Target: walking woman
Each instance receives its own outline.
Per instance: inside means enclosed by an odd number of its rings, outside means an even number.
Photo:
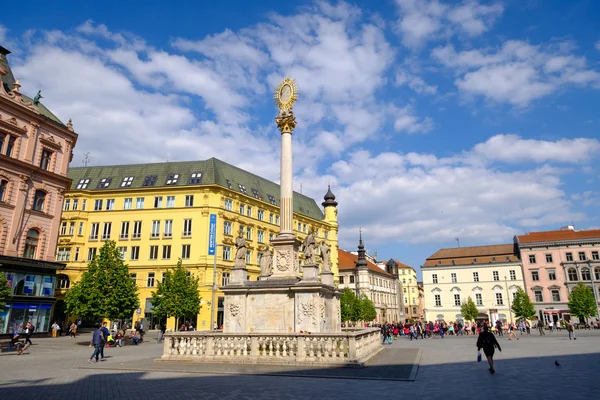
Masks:
[[[509,323],[508,326],[508,332],[509,340],[512,340],[513,335],[514,336],[516,340],[520,340],[519,339],[514,331],[515,330],[515,326],[513,323]]]
[[[483,331],[479,335],[477,342],[477,349],[479,350],[483,349],[483,351],[487,359],[488,363],[490,367],[489,370],[491,374],[495,374],[493,358],[496,347],[501,352],[501,348],[494,335],[490,332],[487,324],[483,324]]]

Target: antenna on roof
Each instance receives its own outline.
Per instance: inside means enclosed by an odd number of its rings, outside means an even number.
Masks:
[[[90,154],[91,154],[90,152],[86,152],[85,154],[84,152],[84,159],[82,161],[84,165],[84,167],[87,167],[88,163],[91,162],[91,158]]]
[[[455,238],[455,239],[457,242],[457,247],[460,248],[460,242],[458,237]]]
[[[302,194],[303,186],[301,182],[300,185],[300,194]]]

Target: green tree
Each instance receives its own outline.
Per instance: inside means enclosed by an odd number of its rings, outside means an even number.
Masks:
[[[113,320],[130,318],[139,306],[139,301],[136,284],[130,278],[128,267],[123,261],[114,241],[106,241],[96,257],[88,264],[88,268],[79,281],[75,282],[65,296],[66,312],[88,318],[107,318]]]
[[[366,322],[370,322],[376,319],[377,315],[374,305],[370,299],[369,299],[364,295],[358,300],[360,305],[360,316],[359,320],[365,321]]]
[[[571,292],[569,295],[568,307],[571,314],[577,316],[580,321],[586,321],[591,316],[596,314],[597,310],[597,306],[594,294],[591,289],[582,283],[578,283],[576,287]]]
[[[352,290],[348,288],[344,288],[343,293],[340,298],[340,302],[341,318],[342,322],[352,321],[356,321],[360,320],[361,314],[360,307],[360,300]]]
[[[3,311],[7,301],[11,293],[11,289],[8,285],[8,281],[4,272],[0,272],[0,311]]]
[[[479,312],[476,305],[475,304],[471,297],[469,296],[465,302],[461,305],[461,312],[466,321],[473,321],[477,319]]]
[[[181,318],[193,318],[199,313],[200,309],[199,278],[194,277],[185,270],[180,259],[176,267],[164,273],[164,283],[159,281],[157,290],[152,292],[151,302],[154,314],[159,317],[175,317],[178,326]]]
[[[534,306],[526,292],[525,292],[520,286],[515,294],[515,297],[512,303],[512,310],[517,320],[531,320],[536,314]]]

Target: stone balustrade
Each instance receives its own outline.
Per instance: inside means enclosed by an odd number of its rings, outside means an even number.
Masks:
[[[253,333],[239,334],[204,331],[167,333],[164,337],[164,351],[160,361],[179,361],[215,363],[318,365],[361,365],[383,349],[378,328],[348,330],[337,333]]]

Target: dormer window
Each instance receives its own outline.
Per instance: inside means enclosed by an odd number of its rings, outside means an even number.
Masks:
[[[238,184],[239,188],[242,193],[247,194],[247,192],[245,186],[241,184]]]
[[[79,189],[87,189],[89,182],[90,184],[90,179],[80,179],[78,183],[76,188]]]
[[[200,184],[201,182],[202,173],[192,173],[190,177],[189,183],[192,184]]]
[[[231,180],[226,180],[227,185],[229,189],[232,189],[232,185],[230,181]]]
[[[157,177],[156,175],[152,175],[150,176],[146,176],[144,179],[143,186],[154,186],[154,185],[156,181]]]
[[[270,204],[275,205],[276,205],[276,201],[274,196],[269,194],[267,195],[269,200]]]
[[[132,184],[134,177],[132,176],[128,176],[130,177],[124,177],[120,186],[123,187],[130,187]]]
[[[173,185],[177,184],[179,176],[178,174],[170,174],[167,179],[166,181],[166,185]]]
[[[98,184],[97,188],[99,189],[108,188],[112,180],[112,178],[102,178]]]
[[[258,190],[254,188],[251,189],[253,194],[256,199],[261,199],[261,198],[260,194]]]
[[[477,262],[477,258],[474,258],[473,261],[473,263],[476,263]]]

